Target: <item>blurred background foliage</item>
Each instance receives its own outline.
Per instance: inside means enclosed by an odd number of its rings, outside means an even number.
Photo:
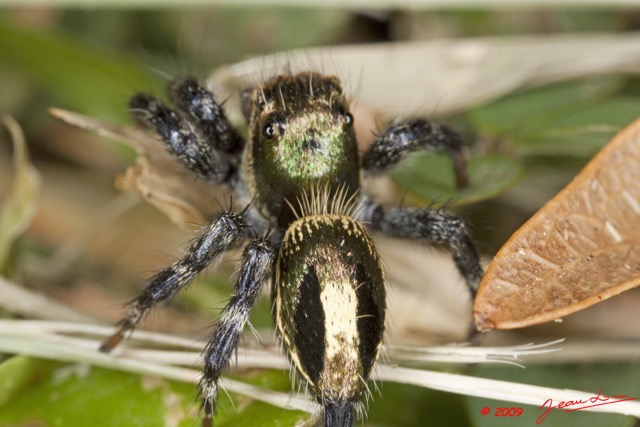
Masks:
[[[0,113],[12,115],[24,129],[33,165],[40,173],[39,195],[29,202],[38,208],[30,226],[20,238],[0,234],[1,243],[12,248],[0,268],[11,279],[109,323],[120,318],[122,302],[134,297],[148,274],[165,266],[191,236],[170,223],[162,214],[130,194],[117,193],[113,184],[114,176],[125,169],[136,155],[128,148],[72,128],[49,117],[47,108],[57,106],[118,123],[130,123],[125,105],[134,91],[162,92],[168,76],[188,74],[204,76],[218,66],[277,51],[313,46],[473,37],[580,32],[617,33],[640,30],[640,9],[611,10],[597,9],[455,10],[417,11],[389,10],[363,11],[267,6],[172,8],[157,10],[63,9],[44,7],[0,9]],[[470,142],[471,154],[485,156],[471,163],[471,174],[484,185],[463,195],[446,188],[448,168],[428,159],[412,161],[394,177],[417,200],[466,201],[459,211],[468,219],[483,253],[492,256],[509,235],[559,189],[619,130],[640,115],[640,78],[631,74],[588,78],[521,91],[441,120],[461,131]],[[96,369],[81,371],[75,365],[6,356],[0,367],[0,426],[19,425],[140,425],[196,425],[194,387]],[[490,425],[479,415],[479,408],[489,402],[394,384],[381,385],[383,397],[374,399],[367,425]],[[201,337],[228,295],[227,278],[234,262],[224,262],[220,270],[205,277],[169,307],[144,324],[146,328]],[[235,397],[237,412],[222,395],[219,425],[295,425],[301,417]],[[628,371],[638,366],[620,363],[601,371],[567,367],[557,387],[594,388],[607,378],[615,393],[635,393]],[[10,194],[16,175],[9,136],[3,129],[0,144],[0,199],[4,210],[15,195]],[[285,373],[253,373],[243,378],[277,389],[289,389]],[[591,425],[634,426],[634,420],[618,416],[602,416],[602,422],[583,414]],[[556,368],[536,367],[530,381],[542,384],[561,375]],[[259,328],[269,326],[269,302],[261,301],[252,322]],[[486,368],[475,373],[498,378],[514,374],[503,368]],[[560,414],[550,425],[579,422],[575,415]],[[537,408],[525,407],[528,426]],[[511,425],[526,425],[523,420],[500,420]],[[584,385],[583,376],[594,378]]]

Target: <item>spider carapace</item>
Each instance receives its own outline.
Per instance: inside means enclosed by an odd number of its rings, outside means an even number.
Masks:
[[[203,230],[184,257],[155,275],[136,299],[117,330],[100,348],[110,352],[156,303],[168,299],[190,283],[194,276],[234,245],[247,240],[231,297],[224,309],[204,351],[204,372],[199,386],[203,402],[203,426],[213,425],[218,381],[238,343],[250,310],[265,283],[272,282],[273,316],[287,355],[317,401],[323,406],[325,427],[351,427],[369,389],[367,384],[381,349],[385,322],[385,285],[381,262],[367,229],[395,237],[441,243],[448,247],[460,272],[473,293],[482,275],[477,253],[462,219],[441,209],[385,208],[361,192],[361,180],[386,172],[413,150],[445,151],[452,157],[458,185],[466,183],[462,140],[450,130],[420,117],[397,122],[375,137],[373,145],[364,153],[359,153],[349,105],[337,78],[304,71],[300,74],[277,76],[240,94],[243,112],[249,128],[246,140],[233,128],[213,94],[191,78],[173,81],[168,91],[171,109],[147,94],[138,94],[129,102],[134,118],[156,132],[172,154],[202,179],[229,186],[244,210],[220,212]]]

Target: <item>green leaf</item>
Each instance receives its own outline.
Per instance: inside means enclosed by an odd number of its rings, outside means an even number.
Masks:
[[[264,403],[255,401],[250,402],[247,398],[243,399],[233,395],[233,403],[227,400],[224,409],[221,402],[218,406],[218,413],[216,417],[216,426],[229,426],[267,427],[276,426],[284,427],[291,426],[299,426],[313,416],[311,414],[283,409]],[[281,371],[268,371],[251,378],[238,378],[245,382],[262,387],[266,389],[287,392],[292,391],[288,373]]]
[[[26,143],[19,125],[10,116],[4,116],[2,121],[10,133],[14,148],[13,162],[14,170],[13,182],[9,194],[0,206],[0,273],[8,270],[8,263],[11,249],[14,243],[30,224],[32,219],[35,214],[40,186],[40,176],[29,160]]]
[[[30,76],[67,108],[77,110],[109,120],[123,121],[126,117],[126,105],[131,93],[137,90],[151,90],[154,76],[150,72],[124,57],[77,40],[70,36],[59,31],[51,30],[38,32],[30,28],[24,28],[0,19],[0,55],[6,66]]]
[[[600,149],[623,128],[640,116],[640,97],[617,97],[612,99],[592,104],[576,109],[557,114],[554,118],[546,120],[540,127],[532,127],[521,133],[513,142],[514,148],[526,155],[564,155],[591,156]]]
[[[0,426],[29,424],[47,425],[111,427],[124,426],[153,427],[167,425],[190,427],[199,424],[199,405],[195,385],[175,382],[148,376],[143,376],[85,365],[63,363],[25,357],[14,357],[0,364]],[[215,426],[274,426],[274,419],[282,427],[297,425],[310,416],[305,413],[281,409],[244,397],[233,395],[231,401],[225,392],[220,392]],[[278,372],[270,372],[254,377],[252,382],[271,388],[290,388],[286,374]]]
[[[463,397],[455,394],[442,392],[425,388],[389,382],[377,384],[376,389],[380,388],[380,393],[373,392],[373,397],[369,405],[366,425],[377,426],[429,427],[468,426]]]
[[[640,97],[622,95],[615,93],[622,88],[623,79],[617,78],[605,78],[596,80],[583,80],[553,85],[513,95],[471,112],[468,116],[480,132],[504,140],[503,144],[519,155],[566,155],[587,157],[592,155],[625,126],[640,116]]]
[[[562,365],[531,365],[525,369],[497,366],[479,366],[474,369],[474,375],[483,377],[565,389],[571,389],[592,392],[595,397],[601,389],[601,395],[623,395],[639,398],[637,385],[640,381],[640,374],[635,364],[621,363],[600,364]],[[540,409],[544,402],[537,406],[525,405],[473,397],[466,397],[468,412],[474,426],[481,427],[502,424],[535,426],[537,418],[545,411]],[[617,414],[606,414],[583,411],[567,412],[555,409],[551,411],[541,425],[557,427],[580,425],[588,425],[592,427],[631,427],[635,425],[635,418]],[[514,408],[523,408],[523,414],[516,418],[494,416],[496,408]],[[488,415],[483,415],[480,410],[488,406],[491,410]],[[560,402],[554,402],[555,406]]]
[[[197,419],[184,414],[196,403],[192,397],[194,393],[193,386],[170,382],[150,377],[145,377],[83,365],[62,363],[22,357],[15,357],[0,365],[0,384],[21,384],[9,393],[0,395],[0,425],[35,423],[39,425],[91,426],[148,426],[167,425],[170,420],[190,422],[195,426]]]
[[[519,161],[508,157],[495,155],[472,157],[467,164],[467,171],[469,179],[469,187],[459,191],[455,187],[455,179],[451,161],[446,155],[436,155],[428,153],[412,154],[403,165],[392,173],[393,179],[409,192],[407,199],[410,203],[413,195],[421,200],[417,203],[431,202],[442,204],[450,202],[454,206],[473,203],[494,197],[514,185],[523,174],[523,168]]]
[[[516,136],[520,132],[531,127],[539,126],[548,120],[554,118],[560,113],[568,111],[574,111],[586,102],[603,97],[615,92],[622,85],[622,80],[618,78],[605,78],[596,80],[564,82],[513,94],[470,112],[468,117],[479,131],[496,135],[508,134]]]

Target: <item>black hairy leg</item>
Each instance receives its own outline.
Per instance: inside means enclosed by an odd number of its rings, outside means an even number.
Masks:
[[[367,152],[363,154],[362,165],[364,170],[371,173],[384,173],[401,161],[410,152],[420,150],[445,152],[452,157],[457,189],[467,187],[468,181],[466,173],[466,164],[463,140],[457,133],[446,127],[422,118],[414,118],[393,125],[377,136],[373,144]]]
[[[243,145],[243,140],[228,121],[220,105],[215,102],[213,95],[190,79],[176,81],[170,86],[169,95],[176,109],[169,108],[150,95],[143,93],[135,95],[129,103],[132,114],[138,121],[154,130],[167,145],[171,153],[175,155],[185,167],[193,171],[202,178],[218,184],[231,182],[236,173],[239,160],[238,157]]]
[[[476,248],[464,222],[460,217],[442,209],[396,208],[386,211],[379,205],[371,204],[365,215],[364,221],[369,221],[371,229],[393,237],[418,240],[424,240],[445,245],[451,253],[456,266],[474,297],[483,274]]]
[[[223,310],[219,323],[215,326],[204,352],[204,372],[200,384],[200,392],[203,400],[202,404],[204,412],[203,427],[213,426],[213,415],[215,411],[215,402],[217,395],[218,381],[222,371],[228,364],[233,351],[237,348],[242,331],[247,321],[249,313],[256,299],[260,293],[261,285],[271,277],[277,251],[274,245],[264,238],[259,238],[249,243],[245,249],[237,280],[231,298]]]
[[[159,302],[170,299],[180,290],[189,284],[196,275],[215,260],[234,243],[237,239],[243,235],[246,225],[240,214],[231,211],[227,211],[219,215],[196,240],[188,250],[186,256],[160,272],[150,279],[146,287],[142,292],[131,304],[132,306],[125,318],[120,321],[118,330],[101,345],[100,350],[107,353],[117,346],[127,332],[133,330],[148,311]]]
[[[244,145],[244,140],[231,124],[227,118],[221,105],[215,101],[213,94],[201,85],[192,77],[174,80],[168,90],[168,95],[175,108],[187,114],[209,143],[218,151],[236,156],[240,154]]]

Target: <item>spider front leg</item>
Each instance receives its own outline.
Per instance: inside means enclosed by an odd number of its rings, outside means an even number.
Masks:
[[[120,321],[118,330],[101,345],[100,351],[109,352],[117,346],[127,332],[133,330],[146,313],[159,302],[170,299],[180,290],[189,285],[194,277],[215,260],[235,242],[244,232],[246,225],[242,217],[243,213],[238,214],[232,211],[227,211],[218,216],[187,251],[187,255],[154,276],[140,295],[132,302],[132,306],[128,314]]]
[[[169,97],[177,110],[169,108],[150,95],[143,93],[137,94],[130,100],[129,105],[133,115],[138,121],[155,130],[173,154],[188,168],[203,178],[216,183],[229,183],[235,176],[244,141],[227,119],[221,106],[215,100],[213,95],[191,78],[174,81],[169,87]]]
[[[386,211],[379,205],[369,202],[363,219],[371,224],[372,229],[394,237],[425,240],[446,245],[451,252],[457,267],[474,297],[483,274],[477,251],[462,219],[444,210],[399,208]],[[370,149],[363,156],[362,161],[363,169],[370,174],[383,173],[400,162],[408,153],[419,150],[447,152],[452,158],[457,188],[464,188],[468,183],[463,141],[460,136],[448,128],[421,118],[414,118],[390,127],[383,133],[377,137]]]
[[[242,263],[231,298],[223,310],[220,321],[215,327],[204,352],[204,373],[200,383],[200,390],[203,401],[204,416],[203,427],[212,426],[215,409],[215,400],[217,396],[218,381],[222,371],[228,364],[231,355],[238,345],[239,339],[251,308],[260,292],[261,286],[271,275],[277,252],[275,246],[266,239],[261,238],[250,242],[244,250]]]
[[[378,136],[371,147],[364,155],[362,161],[364,170],[370,173],[384,173],[403,159],[408,153],[419,150],[434,151],[440,151],[448,154],[452,157],[457,189],[464,188],[469,184],[466,172],[466,164],[463,140],[458,134],[446,127],[421,118],[414,118],[391,126],[383,133]]]
[[[215,101],[213,94],[203,87],[192,77],[174,80],[169,87],[168,94],[174,106],[179,110],[187,114],[208,141],[220,152],[239,156],[244,145],[244,140],[228,120],[221,105]]]
[[[443,209],[397,208],[391,209],[385,212],[381,206],[371,203],[365,213],[364,221],[369,222],[371,229],[393,237],[422,240],[443,244],[448,247],[458,270],[465,280],[474,298],[481,279],[484,273],[479,261],[477,250],[463,220],[459,217]]]

